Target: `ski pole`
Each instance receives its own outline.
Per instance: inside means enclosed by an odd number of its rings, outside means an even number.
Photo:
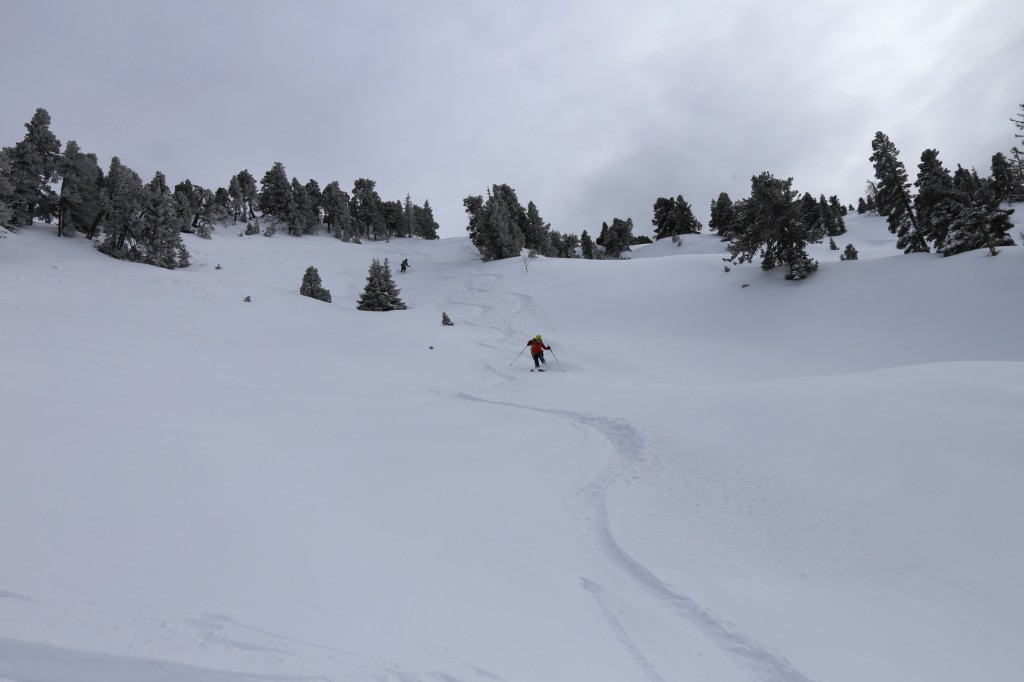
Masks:
[[[560,368],[563,372],[565,372],[564,368],[561,366],[560,361],[558,361],[557,357],[554,353],[553,350],[549,349],[552,355],[558,364]]]
[[[526,348],[525,346],[516,357],[510,364],[511,367],[517,359],[525,352]]]

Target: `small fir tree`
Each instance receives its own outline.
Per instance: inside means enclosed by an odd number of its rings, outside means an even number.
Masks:
[[[443,312],[442,317],[442,325],[447,326],[453,326],[454,324],[448,315],[447,312]]]
[[[388,260],[384,260],[383,264],[377,259],[373,259],[369,268],[366,285],[357,305],[357,309],[369,311],[381,311],[402,310],[406,309],[406,304],[397,296],[400,292],[393,279]]]
[[[305,272],[300,287],[300,294],[309,297],[326,302],[331,303],[331,298],[330,291],[322,286],[322,281],[317,269],[311,265]]]
[[[857,260],[858,258],[858,252],[851,242],[845,248],[843,252],[840,256],[840,261]]]

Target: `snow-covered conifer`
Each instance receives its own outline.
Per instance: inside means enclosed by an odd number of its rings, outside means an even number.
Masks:
[[[593,240],[587,231],[583,230],[581,234],[580,242],[582,257],[585,259],[594,259],[594,248],[595,246]]]
[[[271,168],[265,174],[260,183],[260,191],[258,197],[259,207],[264,216],[274,216],[287,221],[290,211],[290,207],[293,202],[292,193],[292,187],[283,163],[275,162]]]
[[[310,266],[304,273],[300,287],[300,294],[309,297],[329,303],[332,301],[330,291],[322,286],[322,282],[318,270],[314,266]]]
[[[553,255],[557,249],[553,249],[551,234],[551,226],[542,219],[534,202],[530,201],[527,206],[525,223],[523,228],[524,238],[524,247],[546,256]]]
[[[762,258],[761,268],[766,271],[783,264],[789,267],[786,279],[803,279],[817,269],[817,262],[809,258],[805,249],[810,240],[809,229],[801,213],[800,202],[795,201],[797,192],[791,188],[792,179],[782,180],[776,178],[767,171],[751,178],[751,196],[733,205],[737,212],[737,233],[728,246],[732,262],[751,262],[758,253]]]
[[[439,225],[434,218],[432,209],[428,200],[424,200],[423,206],[412,205],[416,217],[415,222],[415,234],[424,239],[432,240],[438,238],[438,233]]]
[[[400,292],[393,279],[388,260],[384,260],[383,264],[377,259],[373,259],[369,268],[366,285],[357,305],[357,309],[369,311],[381,311],[402,310],[406,309],[406,304],[397,296]]]
[[[3,150],[5,161],[2,166],[11,191],[4,200],[13,214],[12,222],[17,226],[29,226],[34,218],[46,219],[56,214],[57,206],[57,196],[51,186],[57,179],[60,165],[61,145],[59,140],[50,130],[51,117],[45,109],[38,108],[25,127],[28,131],[23,139],[13,146]]]
[[[1015,209],[1003,209],[992,193],[982,187],[969,202],[961,204],[957,209],[949,225],[949,231],[941,251],[944,257],[980,248],[987,248],[992,256],[1000,253],[997,247],[1015,245],[1009,232],[1014,225],[1009,217]]]
[[[879,130],[872,142],[873,153],[870,158],[873,164],[878,182],[876,200],[879,213],[886,216],[890,232],[897,235],[897,247],[908,253],[930,251],[925,235],[921,231],[914,212],[909,189],[910,185],[904,164],[898,159],[899,151],[887,136]]]
[[[709,224],[709,229],[718,233],[722,240],[728,240],[732,237],[736,216],[732,201],[729,195],[725,192],[721,192],[716,200],[712,202],[711,206]]]
[[[921,233],[940,251],[944,248],[944,243],[954,217],[967,197],[955,189],[952,176],[942,163],[938,156],[939,152],[934,149],[926,149],[922,154],[921,161],[918,166],[918,177],[914,184],[918,189],[913,201]]]
[[[354,183],[350,201],[350,211],[359,235],[376,240],[385,236],[386,228],[383,212],[381,199],[375,188],[375,181],[364,178],[359,178]]]
[[[71,236],[77,231],[91,233],[102,216],[101,185],[103,175],[95,155],[82,153],[77,143],[73,140],[69,140],[62,155],[59,170],[61,181],[58,203],[58,235]]]

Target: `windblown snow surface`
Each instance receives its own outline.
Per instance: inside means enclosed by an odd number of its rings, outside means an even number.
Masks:
[[[325,236],[239,237],[239,225],[219,227],[210,241],[185,235],[193,265],[176,271],[110,260],[83,238],[58,239],[46,224],[0,238],[0,680],[24,682],[287,682],[300,680],[426,682],[716,682],[1015,681],[1024,676],[1024,246],[950,257],[900,254],[882,218],[850,215],[839,247],[854,243],[862,258],[844,263],[824,244],[812,248],[821,270],[806,281],[790,282],[753,264],[724,269],[724,245],[713,235],[643,246],[624,262],[517,258],[484,264],[466,238],[345,244]],[[372,258],[389,258],[408,310],[377,314],[354,309]],[[302,274],[312,264],[334,297],[330,304],[298,295]],[[525,340],[539,332],[550,345],[546,373],[531,373]],[[403,276],[394,266],[405,257],[413,267]]]

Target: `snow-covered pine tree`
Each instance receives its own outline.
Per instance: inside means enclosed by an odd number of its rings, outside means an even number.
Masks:
[[[660,197],[654,202],[652,223],[655,227],[654,234],[654,239],[659,239],[671,237],[683,234],[699,234],[703,226],[695,217],[689,203],[680,195],[674,198]]]
[[[162,172],[157,171],[152,181],[146,185],[143,192],[144,210],[143,220],[137,245],[139,261],[169,269],[173,269],[189,262],[189,255],[181,237],[184,218]]]
[[[581,245],[580,237],[572,233],[567,233],[561,237],[561,247],[558,256],[564,258],[577,258]]]
[[[1013,188],[1007,200],[1011,202],[1019,202],[1024,201],[1024,150],[1019,146],[1016,145],[1010,149],[1010,157],[1011,171],[1013,179],[1012,186]],[[1009,119],[1020,132],[1014,134],[1015,138],[1024,140],[1024,103],[1019,105],[1020,111],[1017,118]]]
[[[242,219],[247,219],[246,209],[240,181],[237,174],[231,177],[227,191],[230,198],[230,205],[232,221],[236,222]]]
[[[377,259],[373,259],[369,268],[366,285],[357,305],[357,309],[369,311],[381,311],[402,310],[406,309],[406,304],[397,296],[400,292],[393,279],[387,258],[383,264]]]
[[[108,172],[104,181],[102,194],[103,214],[102,224],[104,228],[105,238],[98,250],[115,258],[126,260],[139,260],[134,256],[135,245],[140,235],[142,223],[143,187],[141,179],[135,171],[122,164],[119,158],[115,156],[111,161]]]
[[[182,218],[183,229],[190,232],[194,231],[201,207],[202,195],[202,188],[192,184],[190,180],[186,179],[174,186],[173,197],[178,207],[178,211]]]
[[[330,291],[322,286],[322,281],[318,271],[314,266],[310,266],[304,273],[300,287],[300,294],[309,297],[329,303],[332,301]]]
[[[944,257],[980,248],[988,248],[991,256],[998,255],[1000,246],[1011,246],[1015,243],[1009,233],[1014,225],[1009,217],[1015,210],[1001,208],[1000,204],[993,193],[983,186],[966,202],[959,205],[949,225],[949,231],[941,251]]]
[[[359,243],[358,233],[350,211],[350,198],[347,192],[340,189],[339,181],[333,181],[323,188],[321,202],[325,221],[331,234],[336,238],[348,242]]]
[[[732,238],[736,216],[733,206],[733,202],[726,192],[721,192],[716,200],[712,202],[710,212],[709,229],[718,233],[719,236],[724,242]]]
[[[418,233],[417,226],[417,215],[416,208],[411,199],[411,196],[408,192],[401,207],[401,236],[408,238],[412,237]]]
[[[594,248],[595,246],[593,240],[587,231],[583,230],[581,234],[580,242],[582,257],[585,259],[594,259]]]
[[[470,196],[463,199],[463,203],[464,209],[467,215],[467,223],[466,232],[471,242],[482,254],[481,245],[483,242],[483,231],[485,227],[483,224],[483,205],[484,201],[482,195]]]
[[[294,176],[290,182],[290,200],[288,209],[285,217],[289,234],[300,236],[311,233],[315,226],[310,225],[312,209],[312,203],[303,184]]]
[[[819,240],[826,234],[822,222],[822,216],[819,204],[809,192],[805,192],[800,199],[799,204],[799,208],[801,217],[808,230],[808,234],[812,240]]]
[[[101,191],[102,173],[95,155],[82,153],[77,143],[73,140],[69,140],[66,145],[59,169],[61,180],[58,203],[58,233],[67,236],[73,236],[76,231],[91,233],[102,216]]]
[[[818,210],[820,217],[820,224],[823,234],[818,238],[823,239],[827,236],[830,237],[841,234],[839,227],[839,220],[842,216],[829,204],[824,195],[820,195],[818,202]]]
[[[527,212],[519,202],[514,189],[506,184],[492,186],[485,201],[482,196],[471,196],[464,199],[463,203],[470,220],[467,228],[471,241],[480,253],[483,260],[488,261],[518,256],[526,244],[526,234],[528,219]]]
[[[759,253],[762,258],[761,268],[766,271],[784,263],[789,269],[785,279],[797,280],[805,278],[817,269],[818,264],[807,255],[806,247],[810,240],[809,230],[801,214],[800,203],[796,201],[797,192],[792,189],[792,178],[785,180],[777,179],[768,172],[752,177],[750,197],[736,204],[738,232],[727,248],[731,255],[730,262],[750,262]]]
[[[557,249],[553,249],[550,224],[546,223],[541,217],[538,209],[534,202],[528,201],[525,224],[523,228],[525,248],[537,253],[547,256],[551,256],[557,254]]]
[[[403,229],[404,212],[402,202],[397,200],[381,201],[381,213],[383,220],[383,229],[380,236],[389,240],[391,236],[398,236],[403,235]]]
[[[168,187],[163,173],[157,171],[152,181],[143,187],[137,173],[120,163],[118,158],[114,157],[104,184],[103,206],[106,237],[99,250],[118,259],[144,263],[170,269],[189,266],[189,254],[181,238],[183,220],[178,203]]]
[[[7,204],[0,200],[0,227],[10,227],[13,217],[13,213],[7,205]]]
[[[624,219],[614,218],[611,225],[607,226],[607,230],[602,230],[606,233],[604,247],[604,254],[606,258],[613,258],[620,257],[623,253],[631,250],[630,245],[633,240],[633,222],[631,218]]]
[[[200,204],[200,209],[195,221],[196,233],[200,237],[209,239],[217,223],[226,220],[231,214],[231,200],[225,188],[218,188],[215,192],[202,188],[198,188],[201,197]]]
[[[454,324],[446,312],[442,312],[442,325],[447,326],[453,326]]]
[[[256,215],[255,210],[258,205],[259,194],[257,190],[257,184],[255,178],[247,169],[244,169],[237,174],[244,205],[247,216],[242,216],[247,220],[256,220]]]
[[[434,218],[432,210],[428,200],[424,200],[423,206],[412,205],[416,217],[415,234],[421,238],[431,240],[438,239],[438,233],[439,225]]]
[[[866,182],[865,193],[865,208],[867,212],[877,215],[882,215],[878,208],[877,196],[878,192],[878,185],[873,181],[870,180]]]
[[[322,192],[318,182],[311,178],[304,186],[304,191],[308,204],[304,207],[305,234],[318,234],[322,218]]]
[[[490,227],[490,249],[491,259],[498,259],[518,256],[526,245],[524,232],[527,219],[526,212],[520,203],[514,189],[506,184],[494,185],[492,194],[484,208]]]
[[[843,252],[840,256],[841,261],[857,260],[859,255],[858,252],[852,243],[848,243]]]
[[[34,218],[48,219],[57,213],[57,197],[51,186],[57,179],[60,166],[61,142],[50,130],[51,117],[45,109],[38,108],[25,127],[28,131],[23,139],[12,147],[4,148],[2,153],[6,160],[2,165],[10,191],[4,200],[13,214],[12,222],[17,226],[29,226]]]
[[[887,136],[879,130],[872,142],[873,153],[870,158],[873,164],[878,182],[876,199],[879,213],[887,217],[890,232],[897,235],[897,247],[903,249],[905,253],[928,252],[929,248],[925,236],[920,229],[913,209],[908,177],[904,164],[899,159],[899,151]]]
[[[8,179],[6,171],[6,159],[3,151],[0,151],[0,227],[13,227],[14,214],[8,203],[10,199],[13,189]]]
[[[914,206],[920,231],[938,250],[942,250],[953,219],[966,199],[966,195],[955,190],[952,176],[939,159],[939,152],[934,149],[927,149],[922,152],[921,161],[918,166],[918,177],[914,184],[917,188],[917,193],[914,199]]]
[[[793,250],[788,256],[789,272],[784,276],[788,280],[803,280],[818,269],[818,262],[810,258],[804,249]]]
[[[382,201],[375,189],[375,181],[364,178],[359,178],[354,183],[350,201],[350,212],[354,221],[358,236],[377,240],[385,236],[385,223],[382,211]]]
[[[999,152],[992,156],[990,181],[991,189],[999,202],[1008,202],[1012,200],[1018,192],[1015,186],[1015,180],[1012,164],[1005,154]]]
[[[829,205],[832,211],[836,233],[829,232],[830,236],[838,236],[847,233],[844,217],[848,211],[847,207],[840,204],[837,195],[832,195],[829,199]]]
[[[259,207],[264,217],[272,216],[287,221],[290,211],[290,206],[293,202],[292,195],[292,186],[287,176],[285,166],[280,162],[275,162],[265,174],[260,183],[260,191],[258,197]]]

